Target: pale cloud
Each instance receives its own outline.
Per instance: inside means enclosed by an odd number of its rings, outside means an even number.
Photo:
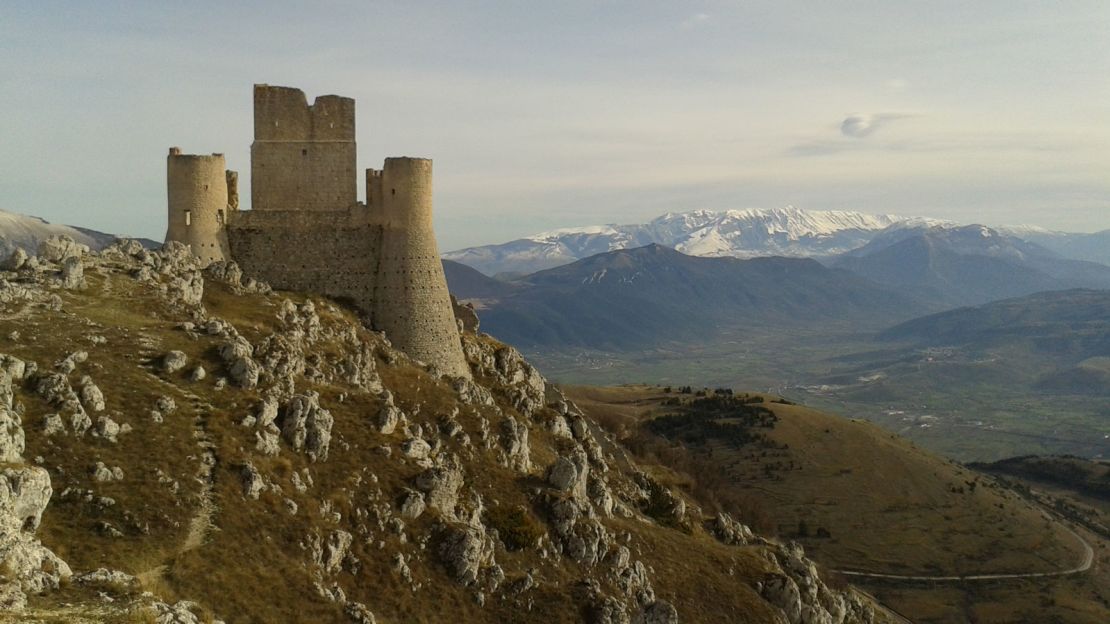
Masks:
[[[892,121],[906,118],[910,115],[887,113],[881,113],[877,114],[853,114],[844,119],[841,125],[841,133],[845,136],[856,138],[864,138],[869,136],[876,132],[880,127],[885,125]]]
[[[687,30],[691,30],[704,25],[711,19],[709,14],[703,13],[696,13],[684,19],[680,24],[680,28]]]

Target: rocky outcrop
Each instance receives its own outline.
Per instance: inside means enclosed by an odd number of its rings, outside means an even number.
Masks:
[[[38,541],[33,534],[38,527],[52,493],[49,474],[39,467],[19,467],[0,470],[0,608],[21,608],[25,603],[25,594],[41,593],[58,587],[60,583],[72,574],[68,565]]]
[[[328,411],[320,406],[318,394],[314,393],[293,396],[282,409],[281,431],[284,438],[294,450],[304,450],[313,461],[323,461],[327,459],[334,419]]]
[[[777,545],[771,553],[779,569],[756,587],[766,600],[780,609],[789,624],[839,624],[844,622],[859,623],[870,623],[875,621],[874,610],[853,591],[842,592],[831,590],[821,579],[814,563],[806,557],[801,546],[793,542],[787,545]]]

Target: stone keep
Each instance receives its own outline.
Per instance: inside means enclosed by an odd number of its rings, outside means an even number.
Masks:
[[[166,239],[179,241],[190,246],[195,254],[205,263],[228,259],[229,253],[225,226],[231,209],[229,199],[229,180],[235,176],[225,170],[225,159],[222,154],[202,155],[184,155],[178,147],[172,147],[167,158],[168,224]],[[234,202],[237,208],[237,196]]]
[[[432,160],[406,157],[387,158],[382,170],[366,170],[366,203],[357,202],[353,99],[322,95],[310,106],[302,91],[290,88],[254,85],[255,139],[251,149],[251,211],[238,211],[237,174],[224,170],[223,155],[191,156],[171,148],[168,180],[170,223],[166,238],[189,244],[202,261],[235,260],[246,274],[267,282],[275,288],[327,295],[354,305],[373,329],[382,330],[395,346],[416,359],[433,365],[447,375],[471,377],[461,345],[432,226]]]

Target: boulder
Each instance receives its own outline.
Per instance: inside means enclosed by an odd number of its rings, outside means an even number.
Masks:
[[[185,353],[181,351],[174,350],[167,353],[163,356],[161,363],[162,370],[167,373],[174,373],[182,369],[186,366],[188,359]]]
[[[69,235],[53,235],[40,242],[38,252],[38,257],[43,260],[60,264],[67,259],[72,258],[80,258],[83,254],[88,253],[89,249],[86,245],[76,243]]]
[[[84,277],[84,269],[82,261],[80,257],[69,257],[62,262],[61,283],[62,287],[66,289],[83,289],[87,287],[87,283]]]
[[[4,270],[11,271],[18,271],[27,263],[28,257],[27,253],[20,247],[16,247],[0,267]]]
[[[548,468],[547,475],[547,482],[553,487],[561,491],[568,492],[574,487],[578,480],[578,471],[574,462],[565,457],[560,457]]]
[[[319,405],[319,395],[314,392],[292,396],[285,406],[282,419],[281,432],[286,441],[296,450],[304,450],[315,460],[323,461],[327,459],[334,419],[330,413]]]

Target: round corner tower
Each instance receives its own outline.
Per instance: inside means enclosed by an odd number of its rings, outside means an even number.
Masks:
[[[177,241],[188,245],[204,264],[230,259],[226,231],[229,207],[228,174],[223,154],[200,155],[182,154],[179,148],[170,148],[167,160],[168,226],[165,241]]]
[[[372,300],[372,320],[376,328],[384,331],[393,344],[414,358],[436,366],[445,374],[470,378],[470,369],[465,359],[432,224],[432,161],[428,159],[401,157],[386,159],[380,175],[374,172],[374,189],[368,188],[368,204],[380,206],[378,216],[383,227],[379,268]]]

